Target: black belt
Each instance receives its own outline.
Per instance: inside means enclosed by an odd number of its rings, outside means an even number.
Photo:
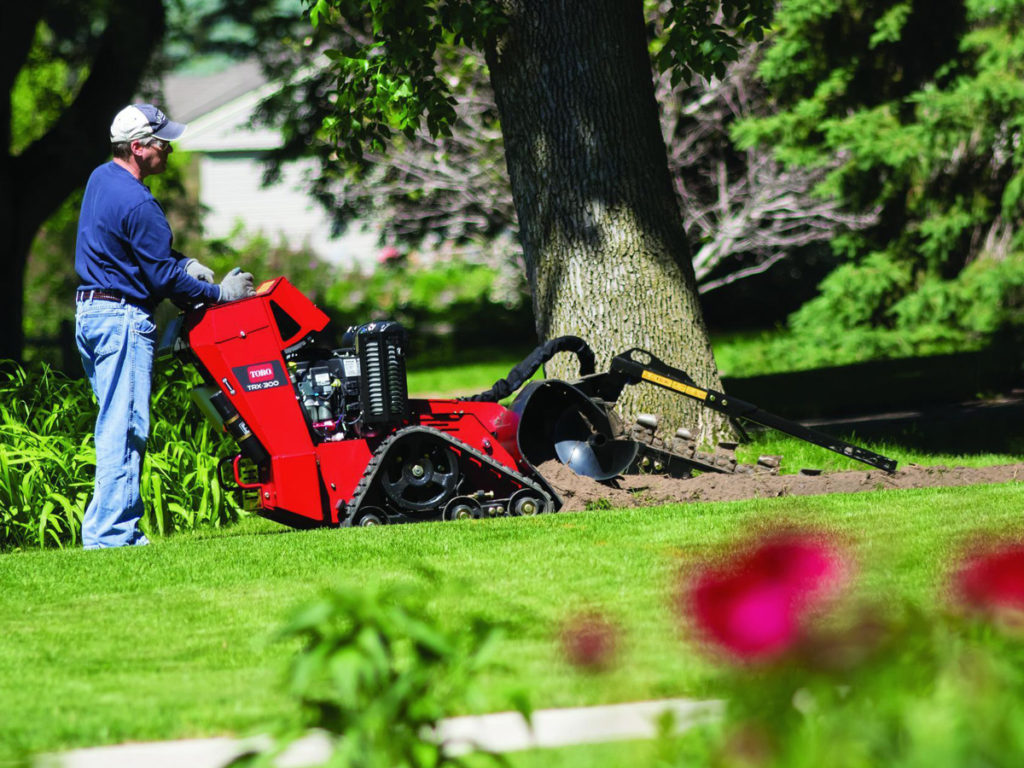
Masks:
[[[147,311],[151,312],[155,309],[152,305],[133,298],[128,297],[116,291],[98,290],[78,290],[76,294],[76,301],[80,302],[91,300],[97,300],[117,302],[124,302]]]

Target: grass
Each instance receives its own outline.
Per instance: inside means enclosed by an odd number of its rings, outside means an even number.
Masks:
[[[817,446],[772,430],[761,430],[750,434],[751,440],[737,447],[736,456],[740,462],[755,463],[761,454],[781,455],[780,472],[784,474],[797,472],[803,468],[819,469],[824,471],[871,470],[870,466]],[[914,463],[923,466],[977,467],[996,466],[1021,462],[1024,451],[1024,439],[1010,439],[1004,451],[984,451],[937,455],[917,448],[906,448],[892,439],[882,442],[874,442],[861,439],[855,434],[847,434],[821,427],[821,431],[896,460],[898,470]]]
[[[421,369],[410,367],[408,371],[408,388],[411,396],[416,397],[474,394],[488,389],[497,381],[506,377],[509,372],[521,359],[515,358],[488,362],[467,364],[443,368],[431,368]]]
[[[0,756],[109,743],[246,732],[288,717],[289,704],[279,690],[284,665],[295,649],[270,640],[291,609],[329,585],[422,580],[424,570],[434,573],[428,609],[444,626],[461,627],[475,614],[507,624],[503,650],[508,669],[490,676],[480,711],[505,709],[514,690],[528,690],[535,707],[583,705],[672,696],[710,696],[711,666],[686,644],[669,607],[677,570],[690,559],[725,544],[751,526],[785,521],[829,528],[853,542],[861,559],[862,584],[875,593],[932,601],[963,537],[983,529],[1020,531],[1024,484],[756,500],[741,503],[693,504],[451,524],[429,524],[377,529],[292,531],[255,518],[221,532],[180,534],[139,550],[22,552],[0,559]],[[619,665],[601,676],[577,672],[561,659],[557,642],[560,623],[574,612],[597,608],[622,626],[625,640]]]
[[[264,731],[293,711],[280,689],[284,668],[296,648],[271,640],[293,607],[330,585],[419,581],[432,572],[428,609],[444,626],[459,627],[480,614],[507,624],[503,653],[508,669],[492,675],[477,711],[507,709],[513,692],[526,689],[535,707],[572,706],[661,697],[714,695],[711,666],[687,644],[669,606],[679,566],[725,544],[751,526],[784,521],[814,525],[838,532],[857,545],[863,586],[875,593],[932,601],[962,538],[985,528],[1020,532],[1024,485],[1010,485],[775,499],[555,515],[538,518],[335,531],[292,531],[253,517],[225,529],[179,533],[140,550],[19,552],[0,556],[0,763],[22,754],[112,743]],[[602,675],[580,673],[561,660],[557,640],[560,624],[577,611],[600,609],[625,630],[619,666]],[[414,395],[482,391],[507,374],[518,359],[442,370],[409,371],[409,388]],[[654,758],[654,745],[604,745],[516,755],[515,767],[620,765]],[[740,460],[753,462],[760,453],[783,453],[785,468],[859,469],[863,466],[813,446],[771,434],[740,448]],[[939,457],[907,451],[896,445],[870,445],[872,449],[906,462],[976,466],[1020,461],[1019,455],[997,454]]]
[[[455,365],[439,368],[424,368],[410,363],[408,371],[408,385],[410,394],[415,397],[473,394],[488,389],[498,380],[506,377],[509,371],[525,357],[525,353],[519,356],[510,356],[486,362]],[[757,374],[772,367],[763,360],[763,350],[780,332],[740,332],[718,335],[713,340],[716,359],[722,374],[730,376]]]
[[[452,365],[441,368],[427,368],[411,363],[408,370],[408,385],[410,394],[417,397],[453,394],[470,394],[485,390],[498,380],[504,378],[512,368],[522,360],[530,350],[525,350],[522,354],[500,357],[491,361]],[[729,376],[753,375],[775,369],[765,359],[766,350],[770,349],[771,342],[781,336],[782,331],[752,331],[718,334],[712,339],[716,360],[722,375]]]
[[[715,334],[711,340],[717,366],[722,376],[740,377],[768,373],[776,371],[769,357],[772,342],[784,336],[785,331],[776,330],[739,331]]]

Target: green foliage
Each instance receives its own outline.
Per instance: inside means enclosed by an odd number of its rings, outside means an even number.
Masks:
[[[443,718],[458,710],[472,694],[482,672],[495,666],[496,627],[481,619],[457,631],[443,629],[424,611],[425,596],[407,587],[382,588],[336,589],[300,608],[281,632],[281,639],[301,641],[302,647],[290,665],[288,690],[300,705],[304,716],[297,731],[283,737],[275,752],[238,761],[243,765],[269,765],[280,749],[312,727],[328,735],[333,753],[325,766],[352,768],[435,768],[464,765],[464,760],[449,755],[431,735]]]
[[[821,283],[821,293],[790,317],[793,340],[818,358],[820,365],[849,363],[879,358],[946,353],[981,347],[994,336],[1024,327],[1024,253],[1015,253],[1000,261],[984,259],[971,263],[952,279],[944,280],[937,276],[913,276],[910,265],[888,254],[874,253],[861,263],[841,265]],[[791,357],[779,361],[780,368],[799,361]]]
[[[377,152],[383,151],[395,130],[411,138],[423,124],[431,136],[448,135],[455,118],[454,103],[449,84],[438,72],[435,50],[456,42],[481,45],[484,39],[498,30],[503,22],[496,3],[378,0],[368,5],[350,0],[302,0],[308,7],[313,26],[329,26],[340,17],[365,26],[366,37],[350,37],[345,47],[325,52],[337,74],[335,94],[337,113],[324,119],[323,130],[352,158],[361,158],[364,144]]]
[[[353,273],[339,275],[326,292],[324,308],[337,318],[341,327],[387,318],[399,321],[410,331],[411,366],[435,367],[444,362],[460,360],[486,349],[501,350],[501,354],[529,350],[536,342],[531,309],[522,292],[503,290],[497,270],[489,266],[453,260],[424,267],[405,265],[379,269],[368,275]]]
[[[774,3],[767,0],[727,0],[721,3],[683,2],[673,1],[663,20],[665,35],[655,46],[654,61],[661,71],[672,71],[672,84],[691,79],[694,74],[709,78],[713,76],[719,78],[725,77],[727,63],[737,60],[741,39],[760,41],[764,35],[764,29],[772,14]]]
[[[35,547],[59,547],[79,545],[82,515],[92,493],[95,457],[92,435],[96,407],[87,381],[70,379],[44,365],[29,370],[13,366],[0,379],[0,550]],[[218,526],[236,520],[241,512],[216,481],[217,459],[226,453],[231,443],[214,435],[192,406],[187,392],[192,382],[171,371],[159,371],[155,378],[152,428],[140,487],[148,506],[140,527],[149,535],[164,535],[205,526]]]
[[[1024,326],[1024,253],[1015,253],[1000,261],[984,259],[971,263],[953,279],[913,277],[910,266],[885,253],[873,253],[862,262],[842,264],[821,282],[820,294],[789,317],[789,328],[716,340],[714,346],[719,369],[727,376],[746,376],[859,363],[880,359],[945,354],[981,349],[998,338],[1016,337]]]
[[[85,73],[84,69],[60,57],[57,53],[58,42],[53,32],[45,22],[40,22],[27,57],[15,80],[10,93],[11,116],[10,135],[10,153],[17,156],[28,146],[46,133],[70,104]]]
[[[336,76],[331,99],[337,110],[322,120],[323,136],[338,144],[342,153],[355,160],[361,157],[365,146],[382,153],[395,131],[411,138],[422,125],[432,137],[450,135],[455,116],[452,85],[438,69],[438,52],[460,43],[479,50],[494,44],[510,21],[505,4],[497,0],[377,0],[368,4],[347,0],[303,0],[314,28],[355,26],[361,33],[343,34],[346,44],[326,52]],[[662,70],[672,69],[676,80],[696,74],[722,76],[727,63],[736,58],[740,38],[760,39],[774,4],[768,0],[727,0],[723,3],[698,3],[675,0],[663,21],[665,33],[654,58]]]
[[[236,266],[253,274],[257,285],[264,280],[285,276],[298,288],[315,302],[321,305],[329,288],[338,278],[338,270],[307,249],[290,247],[284,240],[275,243],[260,233],[246,238],[239,230],[226,238],[213,240],[193,239],[187,244],[186,255],[195,258],[212,269],[218,281]]]
[[[80,541],[81,518],[92,486],[91,473],[96,458],[89,434],[88,389],[44,367],[34,377],[21,368],[14,368],[0,384],[0,550],[28,546],[62,546]]]
[[[787,0],[781,4],[759,74],[779,104],[776,115],[742,121],[733,132],[741,147],[761,143],[773,146],[778,158],[788,164],[829,169],[818,193],[842,200],[847,208],[876,215],[876,225],[836,239],[835,251],[850,261],[824,281],[819,297],[791,318],[791,329],[807,343],[827,343],[835,348],[868,346],[867,354],[915,354],[937,345],[966,343],[1019,322],[1020,275],[1024,233],[1019,226],[1024,185],[1024,120],[1024,30],[1019,23],[1024,3],[944,2],[940,4],[889,0],[867,5],[849,0]]]

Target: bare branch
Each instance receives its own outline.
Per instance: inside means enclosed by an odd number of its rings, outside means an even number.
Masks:
[[[698,293],[704,294],[725,286],[741,279],[765,272],[772,266],[786,256],[786,252],[779,252],[768,258],[756,265],[745,269],[741,269],[726,275],[721,278],[704,282],[698,286]]]
[[[660,75],[656,83],[670,163],[687,230],[695,247],[693,263],[702,294],[764,271],[787,257],[797,248],[832,239],[839,231],[864,228],[877,221],[878,210],[854,214],[841,208],[837,201],[814,195],[814,190],[830,169],[787,169],[772,156],[770,148],[735,149],[727,132],[736,120],[765,114],[768,105],[756,85],[757,47],[749,45],[730,67],[724,80],[700,81],[694,86],[673,86],[669,75]],[[740,265],[733,273],[723,271],[726,262]]]

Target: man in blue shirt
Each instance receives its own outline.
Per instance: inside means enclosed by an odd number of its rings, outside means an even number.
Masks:
[[[76,338],[84,368],[100,406],[95,429],[96,463],[95,489],[82,522],[82,539],[86,549],[149,543],[137,526],[144,510],[140,492],[140,472],[149,430],[149,405],[156,334],[153,311],[164,297],[182,306],[237,300],[253,294],[253,275],[234,270],[217,285],[213,284],[214,273],[194,259],[188,259],[172,248],[173,237],[163,210],[143,182],[146,177],[164,172],[171,149],[170,141],[181,137],[187,126],[171,121],[151,104],[135,104],[120,111],[110,127],[113,160],[96,168],[88,181],[80,213],[76,247],[76,270],[81,280],[77,293]]]

